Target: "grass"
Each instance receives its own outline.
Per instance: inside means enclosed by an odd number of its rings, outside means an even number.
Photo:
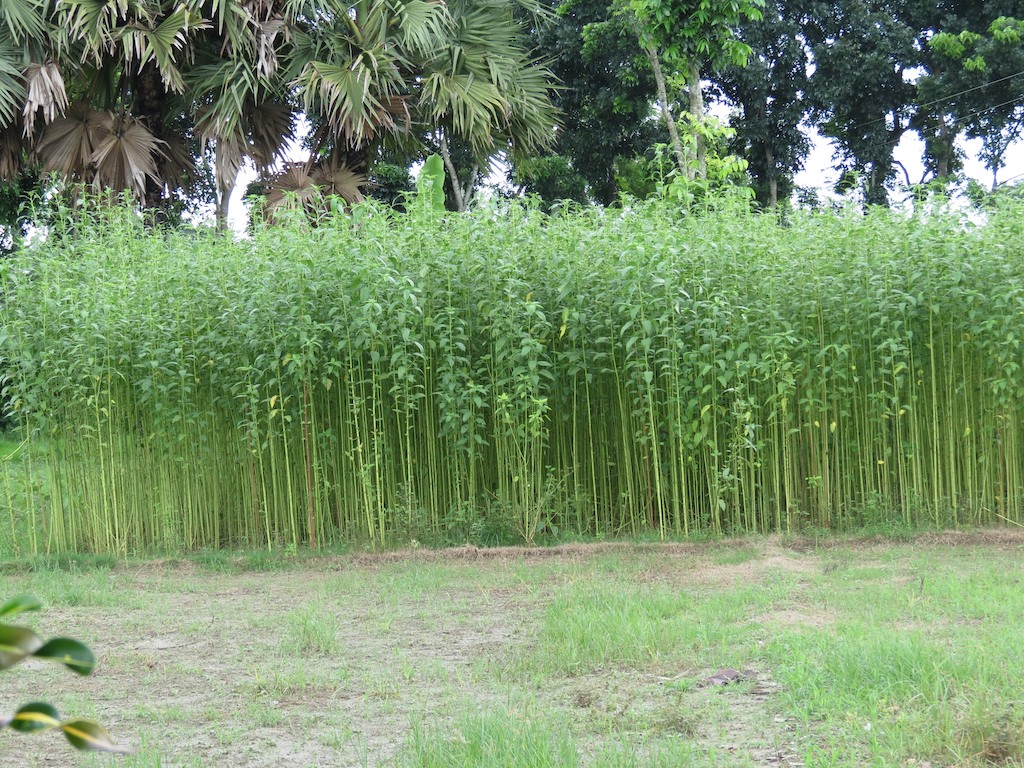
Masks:
[[[72,680],[59,669],[27,667],[4,681],[2,710],[45,691],[63,713],[95,716],[135,750],[127,765],[316,765],[618,768],[795,765],[841,768],[925,765],[969,768],[1024,765],[1024,638],[1019,631],[1024,615],[1024,536],[1001,531],[925,537],[917,542],[761,539],[733,543],[617,549],[576,547],[563,553],[497,552],[464,561],[455,555],[325,559],[279,570],[212,569],[196,562],[127,561],[112,568],[24,570],[0,573],[0,594],[34,591],[49,604],[39,621],[55,634],[78,636],[92,646],[101,662],[95,677]],[[124,766],[119,760],[71,754],[56,739],[0,732],[0,763],[21,765]],[[743,671],[746,680],[719,688],[704,681],[725,666]]]
[[[8,395],[34,443],[7,463],[22,471],[1,490],[0,542],[16,555],[70,551],[165,554],[224,548],[275,551],[411,543],[535,543],[572,535],[673,537],[864,528],[886,531],[1024,522],[1024,390],[1017,383],[1024,356],[1019,334],[1024,292],[1016,243],[1024,211],[1012,206],[991,213],[982,227],[952,212],[793,215],[782,228],[774,218],[731,209],[690,217],[657,205],[547,217],[525,205],[439,219],[424,210],[400,215],[368,207],[309,229],[281,227],[241,242],[146,233],[128,210],[94,211],[2,267],[0,307]]]

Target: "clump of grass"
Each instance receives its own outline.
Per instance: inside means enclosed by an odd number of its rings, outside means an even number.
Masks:
[[[0,306],[10,400],[30,434],[43,437],[44,454],[22,467],[34,483],[8,483],[3,535],[17,551],[169,551],[228,546],[290,549],[369,541],[443,540],[447,530],[483,540],[498,530],[534,543],[566,532],[668,536],[875,526],[886,528],[1024,522],[1024,390],[1016,384],[1024,358],[1018,319],[1024,310],[1024,281],[1013,249],[1024,211],[1007,206],[979,227],[951,214],[794,215],[784,230],[772,218],[727,209],[684,218],[661,206],[547,217],[527,205],[447,218],[416,208],[399,215],[368,205],[310,228],[280,227],[243,242],[146,233],[126,208],[86,212],[4,267]]]
[[[569,734],[563,729],[553,727],[535,712],[524,709],[516,712],[504,711],[471,713],[463,716],[453,729],[427,729],[418,724],[414,726],[405,753],[399,763],[404,768],[507,768],[512,765],[527,768],[576,768],[580,763],[575,744]]]
[[[328,656],[335,654],[338,649],[337,633],[338,629],[337,619],[317,605],[306,605],[286,615],[285,630],[281,645],[291,653]]]

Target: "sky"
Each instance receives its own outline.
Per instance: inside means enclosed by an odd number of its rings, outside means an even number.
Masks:
[[[812,147],[803,170],[795,176],[795,185],[831,190],[841,173],[833,166],[833,148],[831,143],[815,131],[811,131]],[[921,180],[924,168],[923,160],[924,144],[916,133],[907,131],[895,151],[895,158],[907,168],[911,181],[917,183]],[[992,174],[978,158],[981,146],[980,140],[968,141],[961,139],[957,144],[965,153],[965,175],[978,181],[987,189],[992,186]],[[999,183],[1021,179],[1024,175],[1024,142],[1017,141],[1008,151],[1005,166],[998,173]],[[898,170],[898,179],[903,180],[903,172]]]

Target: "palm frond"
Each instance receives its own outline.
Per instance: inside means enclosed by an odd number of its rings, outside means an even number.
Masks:
[[[277,48],[278,44],[278,38],[286,32],[286,27],[282,19],[271,19],[258,22],[256,26],[254,59],[257,75],[262,78],[269,79],[276,73],[279,63]]]
[[[54,171],[67,178],[85,182],[97,189],[133,190],[137,195],[143,193],[147,179],[158,180],[158,160],[165,158],[164,142],[158,139],[137,119],[131,116],[79,107],[73,109],[64,117],[54,120],[45,130],[42,138],[36,148],[36,153],[43,162],[45,172]]]
[[[145,47],[137,63],[140,68],[150,60],[155,62],[168,89],[181,94],[184,90],[184,82],[177,64],[177,59],[192,35],[199,31],[209,28],[210,24],[199,15],[182,4],[152,29],[144,33]]]
[[[449,36],[455,23],[450,14],[446,4],[437,0],[408,0],[395,4],[401,43],[412,51],[427,54],[436,49],[440,41]]]
[[[156,159],[161,155],[164,142],[157,138],[138,120],[130,116],[105,113],[95,137],[94,149],[91,159],[91,165],[95,170],[93,185],[95,189],[110,188],[120,190],[129,189],[140,195],[144,193],[147,178],[160,182]]]
[[[93,140],[101,122],[107,113],[92,110],[82,106],[75,106],[63,117],[55,120],[48,125],[35,149],[35,153],[43,163],[44,172],[55,172],[67,178],[83,179],[91,162],[93,151]]]
[[[121,24],[129,19],[133,19],[144,22],[151,22],[147,6],[134,0],[62,0],[57,6],[57,26],[64,30],[69,41],[74,41],[82,44],[82,62],[91,61],[97,65],[101,64],[104,53],[108,52],[114,45],[113,37]]]
[[[20,115],[26,98],[27,92],[21,70],[21,64],[23,56],[21,50],[0,37],[0,128],[7,128],[16,121]]]
[[[27,96],[23,110],[24,130],[26,135],[32,135],[37,114],[42,109],[44,123],[50,123],[68,108],[68,97],[63,76],[58,65],[53,60],[39,64],[34,62],[25,69],[24,76],[27,86]]]
[[[308,110],[317,111],[327,119],[338,136],[354,146],[372,140],[382,133],[401,131],[404,126],[400,119],[405,114],[402,102],[403,78],[393,62],[375,52],[367,52],[345,66],[318,61],[309,62],[295,83],[298,91]]]
[[[350,204],[361,201],[363,197],[361,189],[367,182],[366,177],[353,171],[346,166],[332,163],[317,167],[311,168],[305,163],[290,163],[279,173],[271,177],[268,182],[267,205],[268,213],[297,207],[314,213],[325,196],[337,195]]]
[[[3,0],[0,4],[0,28],[5,27],[9,31],[12,38],[16,40],[37,39],[43,36],[46,30],[46,24],[47,0]]]
[[[297,115],[290,105],[282,101],[270,101],[257,105],[252,103],[247,110],[246,119],[249,138],[249,155],[259,169],[266,169],[275,163],[289,140],[295,133]]]
[[[269,82],[262,80],[244,59],[222,59],[212,63],[192,68],[187,83],[188,91],[199,96],[201,100],[194,108],[198,118],[198,130],[203,134],[211,136],[223,136],[234,132],[244,112],[246,104],[261,101],[264,95],[272,92]]]
[[[452,75],[446,72],[434,72],[425,78],[423,85],[422,107],[428,118],[434,125],[449,122],[454,132],[468,141],[476,152],[485,152],[494,146],[493,130],[507,125],[510,107],[507,101],[495,85],[486,79],[468,74]]]

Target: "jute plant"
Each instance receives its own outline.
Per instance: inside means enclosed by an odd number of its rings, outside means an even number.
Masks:
[[[1024,388],[1021,384],[1024,271],[1015,244],[1024,235],[1024,208],[1007,206],[979,225],[955,213],[795,214],[788,223],[723,205],[695,217],[663,205],[546,215],[528,205],[498,203],[468,215],[450,216],[421,203],[402,215],[366,204],[317,222],[257,232],[247,241],[144,232],[128,210],[94,211],[3,266],[2,355],[8,362],[7,393],[26,430],[46,450],[46,489],[8,523],[22,551],[179,549],[239,545],[274,547],[442,537],[469,513],[533,541],[546,532],[691,534],[865,525],[949,525],[1024,522]]]

